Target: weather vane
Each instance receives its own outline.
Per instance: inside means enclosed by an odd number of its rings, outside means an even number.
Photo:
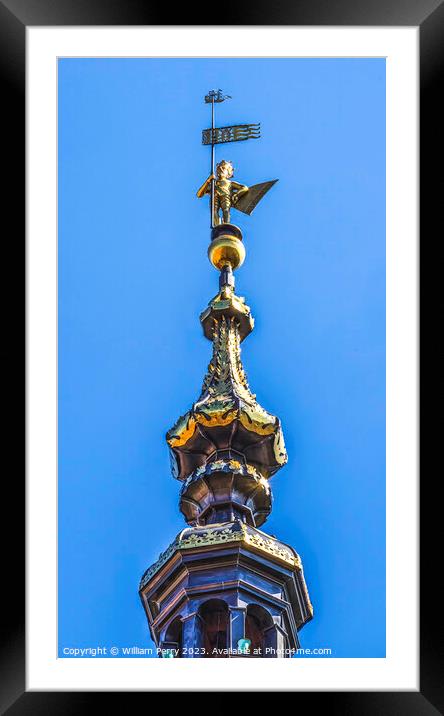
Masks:
[[[232,162],[224,159],[215,164],[215,148],[217,144],[223,144],[260,138],[260,123],[219,127],[215,127],[215,105],[231,98],[220,89],[209,91],[204,100],[206,104],[211,104],[211,128],[202,131],[202,145],[211,145],[211,163],[210,174],[197,193],[198,199],[210,194],[210,224],[212,231],[212,243],[209,250],[209,257],[214,266],[219,269],[229,264],[232,270],[242,264],[245,256],[245,248],[237,244],[242,241],[242,234],[239,228],[231,223],[231,209],[235,209],[250,216],[261,199],[278,180],[274,180],[257,184],[249,187],[233,180],[234,168]],[[230,239],[234,244],[230,245]]]

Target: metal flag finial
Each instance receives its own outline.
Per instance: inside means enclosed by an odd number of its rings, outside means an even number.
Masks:
[[[260,123],[242,124],[215,128],[215,104],[220,103],[227,99],[231,99],[230,95],[224,95],[221,89],[212,89],[205,97],[205,103],[211,104],[211,128],[202,131],[202,144],[211,146],[211,168],[210,175],[199,189],[196,195],[200,198],[208,194],[211,196],[210,209],[211,218],[210,225],[212,230],[222,224],[230,224],[230,210],[233,208],[245,214],[250,215],[261,199],[277,181],[264,182],[250,187],[233,180],[234,168],[230,161],[222,160],[215,167],[215,145],[260,138]]]
[[[208,92],[204,99],[205,103],[211,104],[213,103],[218,103],[222,102],[227,99],[231,99],[231,95],[223,95],[221,89],[215,90],[213,89]]]
[[[260,123],[253,124],[246,124],[202,130],[202,144],[206,145],[226,143],[240,141],[244,141],[253,138],[260,138]]]

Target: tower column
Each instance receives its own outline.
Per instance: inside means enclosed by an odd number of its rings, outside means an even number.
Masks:
[[[279,624],[275,623],[264,631],[264,658],[284,658],[289,655],[285,651],[288,647],[288,642],[286,634]]]
[[[232,652],[238,651],[238,641],[245,638],[245,629],[246,607],[235,607],[229,606],[230,620],[230,626],[229,645]]]
[[[201,658],[202,656],[201,650],[203,646],[203,642],[202,638],[203,634],[203,628],[202,621],[198,613],[195,612],[183,618],[182,647],[182,658]]]

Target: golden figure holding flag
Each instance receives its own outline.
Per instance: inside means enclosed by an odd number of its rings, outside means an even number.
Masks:
[[[243,141],[253,138],[260,138],[260,124],[248,124],[219,128],[215,128],[215,103],[220,103],[230,98],[219,89],[210,91],[205,97],[205,103],[212,105],[212,124],[211,129],[204,130],[202,136],[202,144],[211,146],[211,173],[197,193],[198,199],[209,194],[211,198],[210,212],[211,216],[211,227],[214,228],[223,224],[229,224],[231,207],[246,214],[250,215],[259,202],[277,180],[257,184],[250,187],[233,180],[234,170],[233,164],[229,161],[225,160],[220,161],[215,169],[215,144]]]
[[[198,191],[196,195],[200,198],[207,194],[211,194],[211,184],[214,179],[214,201],[213,226],[223,223],[230,223],[230,211],[231,207],[236,205],[241,196],[245,195],[249,190],[247,186],[231,180],[234,173],[232,162],[223,159],[216,167],[216,177],[212,173]],[[219,215],[222,210],[222,217]]]

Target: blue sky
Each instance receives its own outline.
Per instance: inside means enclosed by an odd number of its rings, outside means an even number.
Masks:
[[[290,462],[272,478],[274,509],[263,529],[291,544],[302,557],[315,617],[299,634],[304,648],[330,647],[335,657],[380,657],[385,655],[385,60],[379,59],[60,59],[58,77],[59,237],[59,656],[65,648],[152,646],[138,591],[139,578],[185,525],[178,509],[179,484],[171,477],[165,432],[199,395],[212,345],[203,337],[198,316],[217,290],[218,274],[207,261],[208,205],[194,196],[209,171],[209,148],[201,146],[201,130],[209,126],[209,108],[202,101],[209,88],[220,87],[234,98],[218,108],[218,126],[261,121],[263,138],[218,148],[218,157],[234,161],[237,180],[249,184],[280,178],[251,218],[238,214],[235,219],[243,229],[248,258],[237,274],[237,293],[246,297],[256,319],[255,331],[244,342],[242,356],[250,384],[262,405],[281,418]]]

